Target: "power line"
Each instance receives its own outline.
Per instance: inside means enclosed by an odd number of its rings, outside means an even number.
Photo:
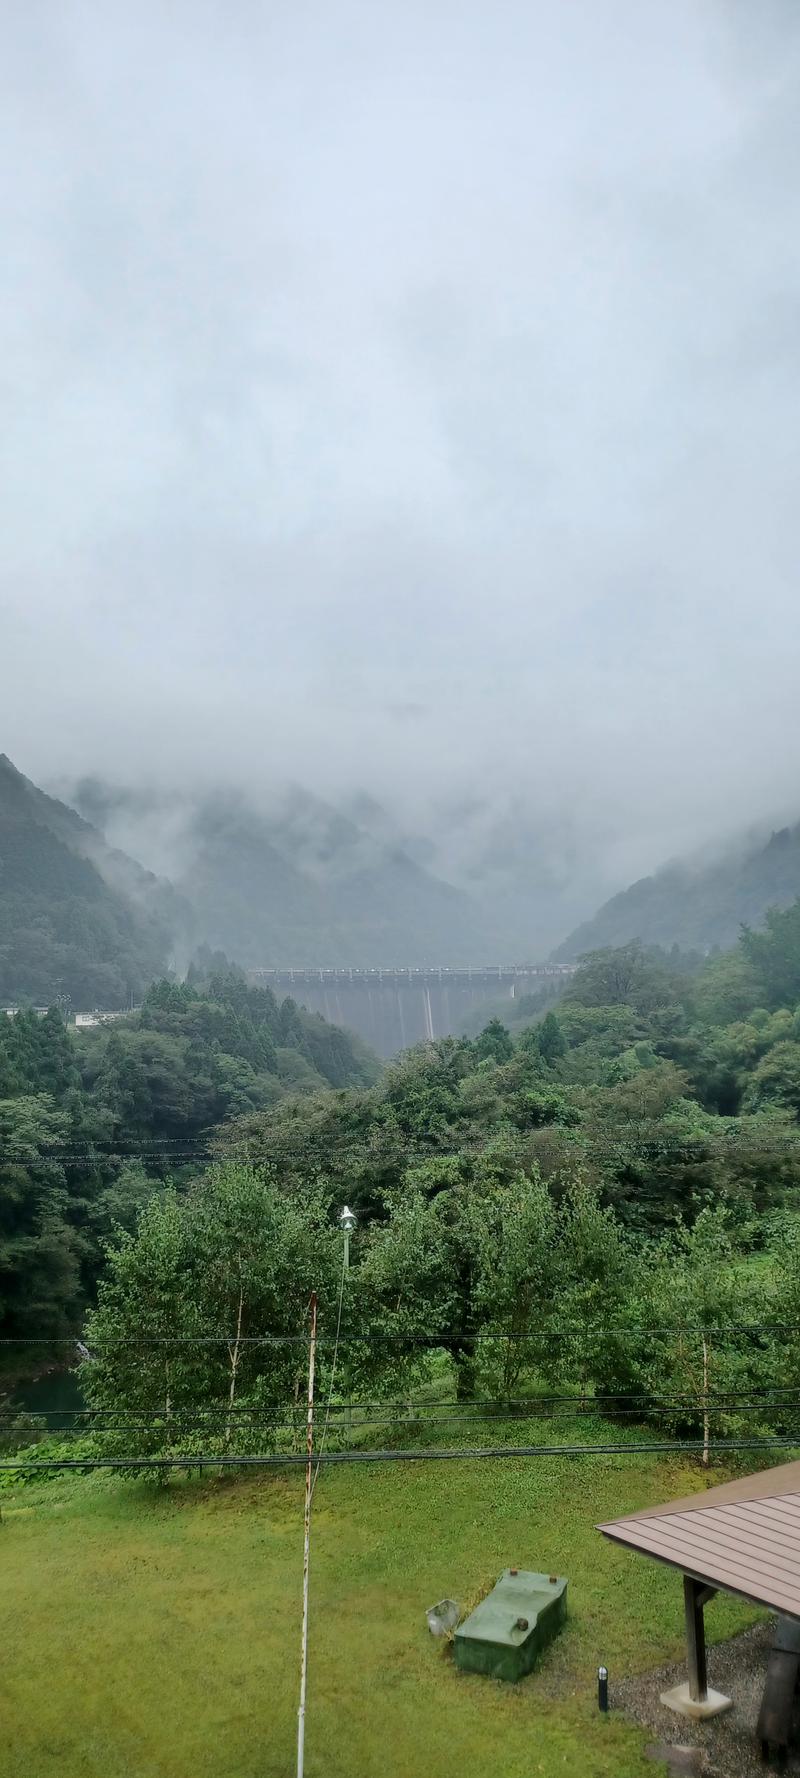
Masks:
[[[319,1460],[324,1465],[443,1461],[468,1461],[484,1459],[520,1459],[539,1456],[560,1457],[646,1455],[679,1452],[690,1454],[706,1450],[729,1453],[753,1450],[798,1449],[798,1440],[789,1438],[741,1440],[654,1441],[642,1443],[502,1446],[389,1450],[326,1451]],[[27,1460],[0,1460],[0,1471],[29,1474],[42,1471],[109,1469],[114,1470],[147,1469],[156,1470],[218,1468],[289,1468],[306,1466],[307,1456],[290,1453],[235,1456],[203,1453],[169,1457],[143,1457],[135,1455],[111,1458],[94,1457]]]
[[[421,1415],[450,1407],[520,1409],[575,1404],[611,1408],[617,1403],[662,1403],[676,1407],[693,1399],[690,1389],[676,1390],[602,1391],[587,1395],[577,1391],[521,1397],[482,1397],[429,1399],[405,1398],[398,1404],[398,1413],[412,1412]],[[707,1398],[717,1406],[733,1405],[790,1405],[794,1399],[800,1401],[800,1388],[767,1384],[763,1389],[722,1390]],[[299,1404],[295,1407],[284,1399],[234,1410],[233,1419],[252,1415],[272,1417],[304,1411]],[[333,1404],[332,1412],[341,1412],[350,1409],[366,1414],[383,1414],[392,1400],[373,1402],[350,1398]],[[110,1418],[114,1411],[85,1407],[41,1410],[52,1414],[74,1418]],[[158,1405],[141,1407],[141,1412],[155,1418],[164,1417],[164,1410]],[[227,1407],[222,1405],[206,1410],[210,1416],[229,1418]],[[0,1406],[0,1417],[34,1411]],[[702,1392],[698,1390],[698,1399],[704,1399]],[[173,1410],[176,1418],[180,1410]]]
[[[461,1404],[451,1403],[399,1406],[392,1412],[390,1403],[377,1410],[354,1403],[333,1404],[328,1411],[334,1415],[364,1414],[353,1423],[362,1432],[372,1427],[402,1424],[423,1428],[436,1424],[505,1423],[536,1420],[550,1422],[576,1418],[639,1418],[705,1411],[727,1415],[773,1411],[800,1412],[797,1392],[753,1391],[741,1396],[687,1391],[667,1400],[648,1395],[616,1398],[606,1402],[602,1398],[573,1396],[555,1408],[546,1400],[517,1403],[466,1401],[461,1412],[439,1412]],[[300,1406],[285,1405],[276,1409],[244,1409],[229,1414],[223,1405],[200,1413],[194,1408],[149,1411],[149,1417],[117,1417],[102,1410],[45,1410],[39,1415],[6,1409],[0,1415],[0,1433],[20,1430],[19,1418],[71,1417],[71,1424],[49,1424],[44,1431],[97,1435],[120,1430],[170,1431],[233,1426],[248,1428],[267,1427],[276,1432],[302,1418]],[[632,1399],[636,1406],[618,1405]]]
[[[570,1138],[577,1152],[629,1156],[632,1146],[650,1145],[660,1154],[692,1155],[702,1159],[706,1150],[716,1146],[730,1153],[741,1147],[749,1154],[800,1150],[800,1138],[789,1133],[766,1140],[744,1132],[722,1136],[710,1131],[705,1137],[682,1138],[631,1131],[627,1140],[587,1138],[580,1126],[551,1123],[520,1129],[515,1126],[500,1127],[495,1135],[514,1138],[519,1145],[542,1130]],[[0,1146],[0,1160],[71,1159],[82,1162],[119,1158],[148,1160],[211,1156],[221,1159],[238,1146],[247,1148],[249,1139],[242,1137],[239,1142],[215,1146],[207,1139],[155,1139],[150,1143],[120,1141],[102,1145],[92,1142],[65,1145],[32,1143]],[[361,1144],[340,1145],[326,1134],[318,1139],[324,1146],[323,1156],[310,1141],[286,1145],[266,1140],[257,1157],[265,1162],[280,1158],[289,1160],[360,1157],[368,1161],[391,1163],[414,1159],[454,1159],[492,1152],[491,1139],[445,1147],[432,1142],[414,1146],[403,1132],[397,1131],[396,1141],[402,1148],[401,1154],[385,1154]]]
[[[671,1337],[682,1334],[697,1336],[730,1336],[734,1334],[800,1333],[800,1323],[764,1322],[730,1322],[726,1324],[710,1325],[699,1322],[650,1327],[642,1324],[591,1323],[591,1330],[594,1337],[633,1338]],[[540,1332],[524,1333],[485,1330],[466,1334],[458,1340],[445,1330],[436,1335],[392,1334],[368,1328],[339,1336],[341,1342],[352,1345],[358,1343],[410,1346],[437,1351],[455,1346],[467,1348],[483,1343],[532,1344],[541,1338]],[[236,1336],[225,1333],[210,1333],[201,1335],[163,1335],[105,1336],[95,1344],[95,1351],[110,1348],[138,1348],[150,1346],[230,1345]],[[0,1347],[40,1345],[50,1347],[62,1345],[75,1349],[77,1335],[0,1336]],[[307,1344],[307,1336],[301,1333],[266,1333],[239,1337],[239,1345],[262,1347]],[[321,1336],[317,1344],[335,1345],[335,1338]]]
[[[486,1139],[443,1146],[431,1140],[417,1142],[401,1129],[378,1124],[363,1141],[340,1140],[332,1130],[321,1130],[317,1135],[302,1129],[295,1140],[282,1134],[276,1139],[267,1128],[257,1139],[241,1132],[231,1143],[216,1125],[208,1137],[181,1137],[125,1138],[104,1140],[72,1138],[69,1142],[0,1144],[0,1160],[71,1159],[81,1162],[120,1158],[149,1160],[203,1157],[222,1159],[236,1147],[246,1149],[257,1140],[262,1162],[282,1158],[288,1160],[360,1157],[368,1161],[395,1163],[413,1159],[455,1159],[472,1155],[491,1155],[495,1142],[510,1139],[519,1145],[543,1131],[561,1135],[580,1152],[630,1157],[631,1148],[653,1147],[657,1155],[671,1152],[701,1159],[710,1147],[729,1154],[740,1148],[748,1153],[800,1151],[800,1133],[751,1134],[745,1129],[706,1132],[701,1135],[683,1136],[664,1131],[658,1124],[631,1128],[624,1137],[591,1136],[581,1125],[554,1122],[521,1129],[511,1124],[501,1124]],[[369,1144],[382,1138],[401,1147],[401,1152],[388,1154]]]
[[[708,1415],[731,1418],[738,1415],[758,1419],[757,1409],[763,1414],[777,1409],[781,1404],[748,1403],[735,1408],[700,1399],[675,1409],[621,1410],[609,1416],[586,1409],[578,1409],[557,1414],[442,1415],[419,1419],[403,1414],[353,1423],[353,1431],[362,1434],[374,1428],[405,1427],[413,1431],[423,1432],[428,1428],[443,1426],[526,1424],[559,1424],[565,1421],[627,1418],[638,1422],[675,1417]],[[0,1426],[0,1437],[21,1432],[29,1434],[32,1441],[40,1436],[104,1438],[116,1432],[162,1434],[167,1442],[173,1442],[176,1436],[195,1431],[219,1432],[225,1429],[225,1423],[211,1425],[208,1420],[198,1420],[176,1414],[173,1426],[163,1420],[152,1422],[127,1420],[99,1426],[56,1426],[30,1427]],[[255,1434],[263,1423],[257,1421],[227,1423]],[[288,1420],[279,1424],[269,1423],[265,1429],[273,1436],[290,1429]],[[316,1468],[314,1486],[324,1446],[322,1442],[315,1454]],[[346,1430],[341,1422],[334,1430]],[[800,1425],[796,1429],[800,1439]]]

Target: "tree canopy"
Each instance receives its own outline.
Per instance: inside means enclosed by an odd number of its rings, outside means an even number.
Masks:
[[[141,1205],[172,1176],[180,1184],[200,1171],[211,1135],[233,1119],[274,1107],[286,1098],[367,1084],[375,1078],[378,1066],[357,1040],[285,1000],[281,1005],[269,991],[250,987],[236,971],[178,985],[165,979],[150,987],[138,1012],[111,1025],[76,1034],[56,1008],[41,1017],[31,1010],[0,1018],[0,1324],[6,1335],[62,1333],[78,1326],[102,1266],[101,1244],[113,1226],[132,1229]]]

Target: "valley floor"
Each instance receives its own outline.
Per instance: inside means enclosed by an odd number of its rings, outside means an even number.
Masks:
[[[683,1593],[674,1574],[608,1544],[592,1527],[599,1521],[702,1485],[699,1471],[680,1462],[633,1454],[623,1457],[401,1464],[322,1471],[315,1497],[306,1778],[463,1778],[555,1778],[653,1778],[658,1769],[644,1754],[648,1734],[614,1712],[604,1719],[596,1709],[596,1668],[603,1661],[614,1680],[681,1656]],[[3,1494],[0,1689],[3,1723],[0,1778],[251,1778],[285,1778],[294,1772],[302,1557],[302,1475],[275,1473],[226,1482],[176,1481],[163,1490],[124,1478],[60,1476]],[[564,1572],[569,1578],[569,1624],[535,1675],[516,1688],[461,1674],[425,1626],[424,1608],[446,1594],[468,1605],[506,1564]],[[710,1637],[728,1636],[754,1619],[749,1608],[721,1597],[707,1613]]]

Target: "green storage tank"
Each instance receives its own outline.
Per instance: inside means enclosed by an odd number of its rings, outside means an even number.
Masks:
[[[566,1618],[566,1578],[531,1571],[506,1569],[490,1593],[456,1630],[454,1641],[456,1663],[460,1669],[510,1681],[518,1681],[531,1671],[537,1658],[557,1633]]]

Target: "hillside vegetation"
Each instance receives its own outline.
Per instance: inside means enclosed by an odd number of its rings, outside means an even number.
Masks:
[[[126,1452],[186,1454],[201,1447],[207,1423],[230,1450],[292,1445],[303,1375],[304,1306],[315,1289],[324,1326],[341,1325],[336,1389],[347,1399],[400,1403],[422,1387],[465,1402],[475,1397],[536,1399],[542,1390],[636,1400],[638,1417],[708,1443],[754,1429],[762,1436],[791,1436],[800,1366],[800,1337],[773,1338],[769,1326],[800,1327],[800,907],[799,903],[692,976],[678,974],[636,946],[596,953],[583,963],[562,1003],[515,1039],[495,1020],[475,1040],[449,1039],[408,1052],[373,1085],[343,1083],[357,1059],[327,1049],[316,1061],[337,1090],[257,1104],[260,1075],[225,1062],[227,1117],[210,1140],[216,1163],[191,1162],[154,1191],[109,1246],[85,1337],[93,1355],[83,1377],[91,1405],[108,1425],[122,1417]],[[172,1092],[138,1111],[133,1091],[143,1051],[165,1054],[176,1022],[193,1056],[199,1027],[221,1030],[233,1013],[166,985],[151,996],[119,1067],[115,1033],[103,1040],[83,1076],[121,1130],[191,1135],[179,1072]],[[345,1200],[359,1213],[350,1270],[342,1280],[339,1211]],[[276,1041],[251,1018],[252,991],[242,988],[238,1022],[250,1047]],[[90,1435],[87,1455],[115,1448],[112,1430]],[[193,1063],[194,1090],[218,1091],[211,1073]],[[215,1102],[200,1096],[194,1117],[211,1119]],[[677,1404],[673,1413],[661,1399],[667,1384]],[[169,1343],[150,1346],[145,1328]],[[767,1328],[754,1344],[750,1326]],[[237,1113],[236,1093],[251,1097]]]
[[[77,1007],[123,1006],[140,997],[149,980],[162,971],[169,956],[173,907],[170,892],[131,860],[108,850],[101,837],[69,807],[43,794],[4,757],[0,755],[0,1004],[19,1002],[48,1005],[65,996]]]
[[[342,1034],[234,978],[153,989],[136,1019],[97,1036],[80,1052],[55,1021],[12,1020],[7,1038],[10,1090],[3,1107],[19,1151],[7,1164],[6,1314],[12,1326],[59,1330],[100,1284],[85,1336],[93,1354],[83,1377],[92,1408],[135,1425],[123,1442],[145,1455],[196,1450],[199,1413],[232,1450],[292,1441],[302,1376],[305,1304],[316,1289],[323,1323],[341,1325],[337,1388],[353,1399],[400,1401],[419,1387],[448,1391],[461,1403],[480,1393],[507,1399],[553,1389],[616,1399],[633,1392],[641,1420],[665,1421],[665,1378],[679,1403],[670,1424],[706,1443],[749,1427],[785,1438],[794,1428],[792,1394],[800,1377],[800,1337],[775,1340],[768,1327],[800,1325],[800,901],[691,975],[634,945],[587,956],[561,1003],[515,1039],[495,1020],[475,1039],[447,1039],[409,1052],[379,1077]],[[342,1280],[338,1213],[345,1200],[359,1213],[350,1273]],[[93,1432],[87,1454],[107,1450],[106,1434]],[[744,1417],[736,1404],[749,1389],[755,1398]],[[747,1329],[767,1324],[756,1344]]]
[[[674,863],[607,900],[593,918],[580,924],[554,952],[555,960],[567,962],[599,947],[624,945],[638,938],[643,944],[706,953],[716,947],[725,948],[736,942],[741,924],[761,926],[770,907],[786,908],[800,893],[800,824],[774,833],[768,841],[702,868]]]
[[[200,1167],[210,1132],[232,1117],[276,1106],[284,1097],[370,1083],[378,1065],[354,1038],[285,1000],[280,1006],[271,992],[248,987],[239,972],[177,984],[163,980],[149,988],[140,1011],[109,1026],[77,1034],[54,1009],[42,1019],[27,1011],[0,1020],[0,1327],[5,1336],[62,1334],[78,1327],[102,1262],[101,1244],[115,1228],[133,1228],[139,1210],[170,1172],[180,1177]]]

